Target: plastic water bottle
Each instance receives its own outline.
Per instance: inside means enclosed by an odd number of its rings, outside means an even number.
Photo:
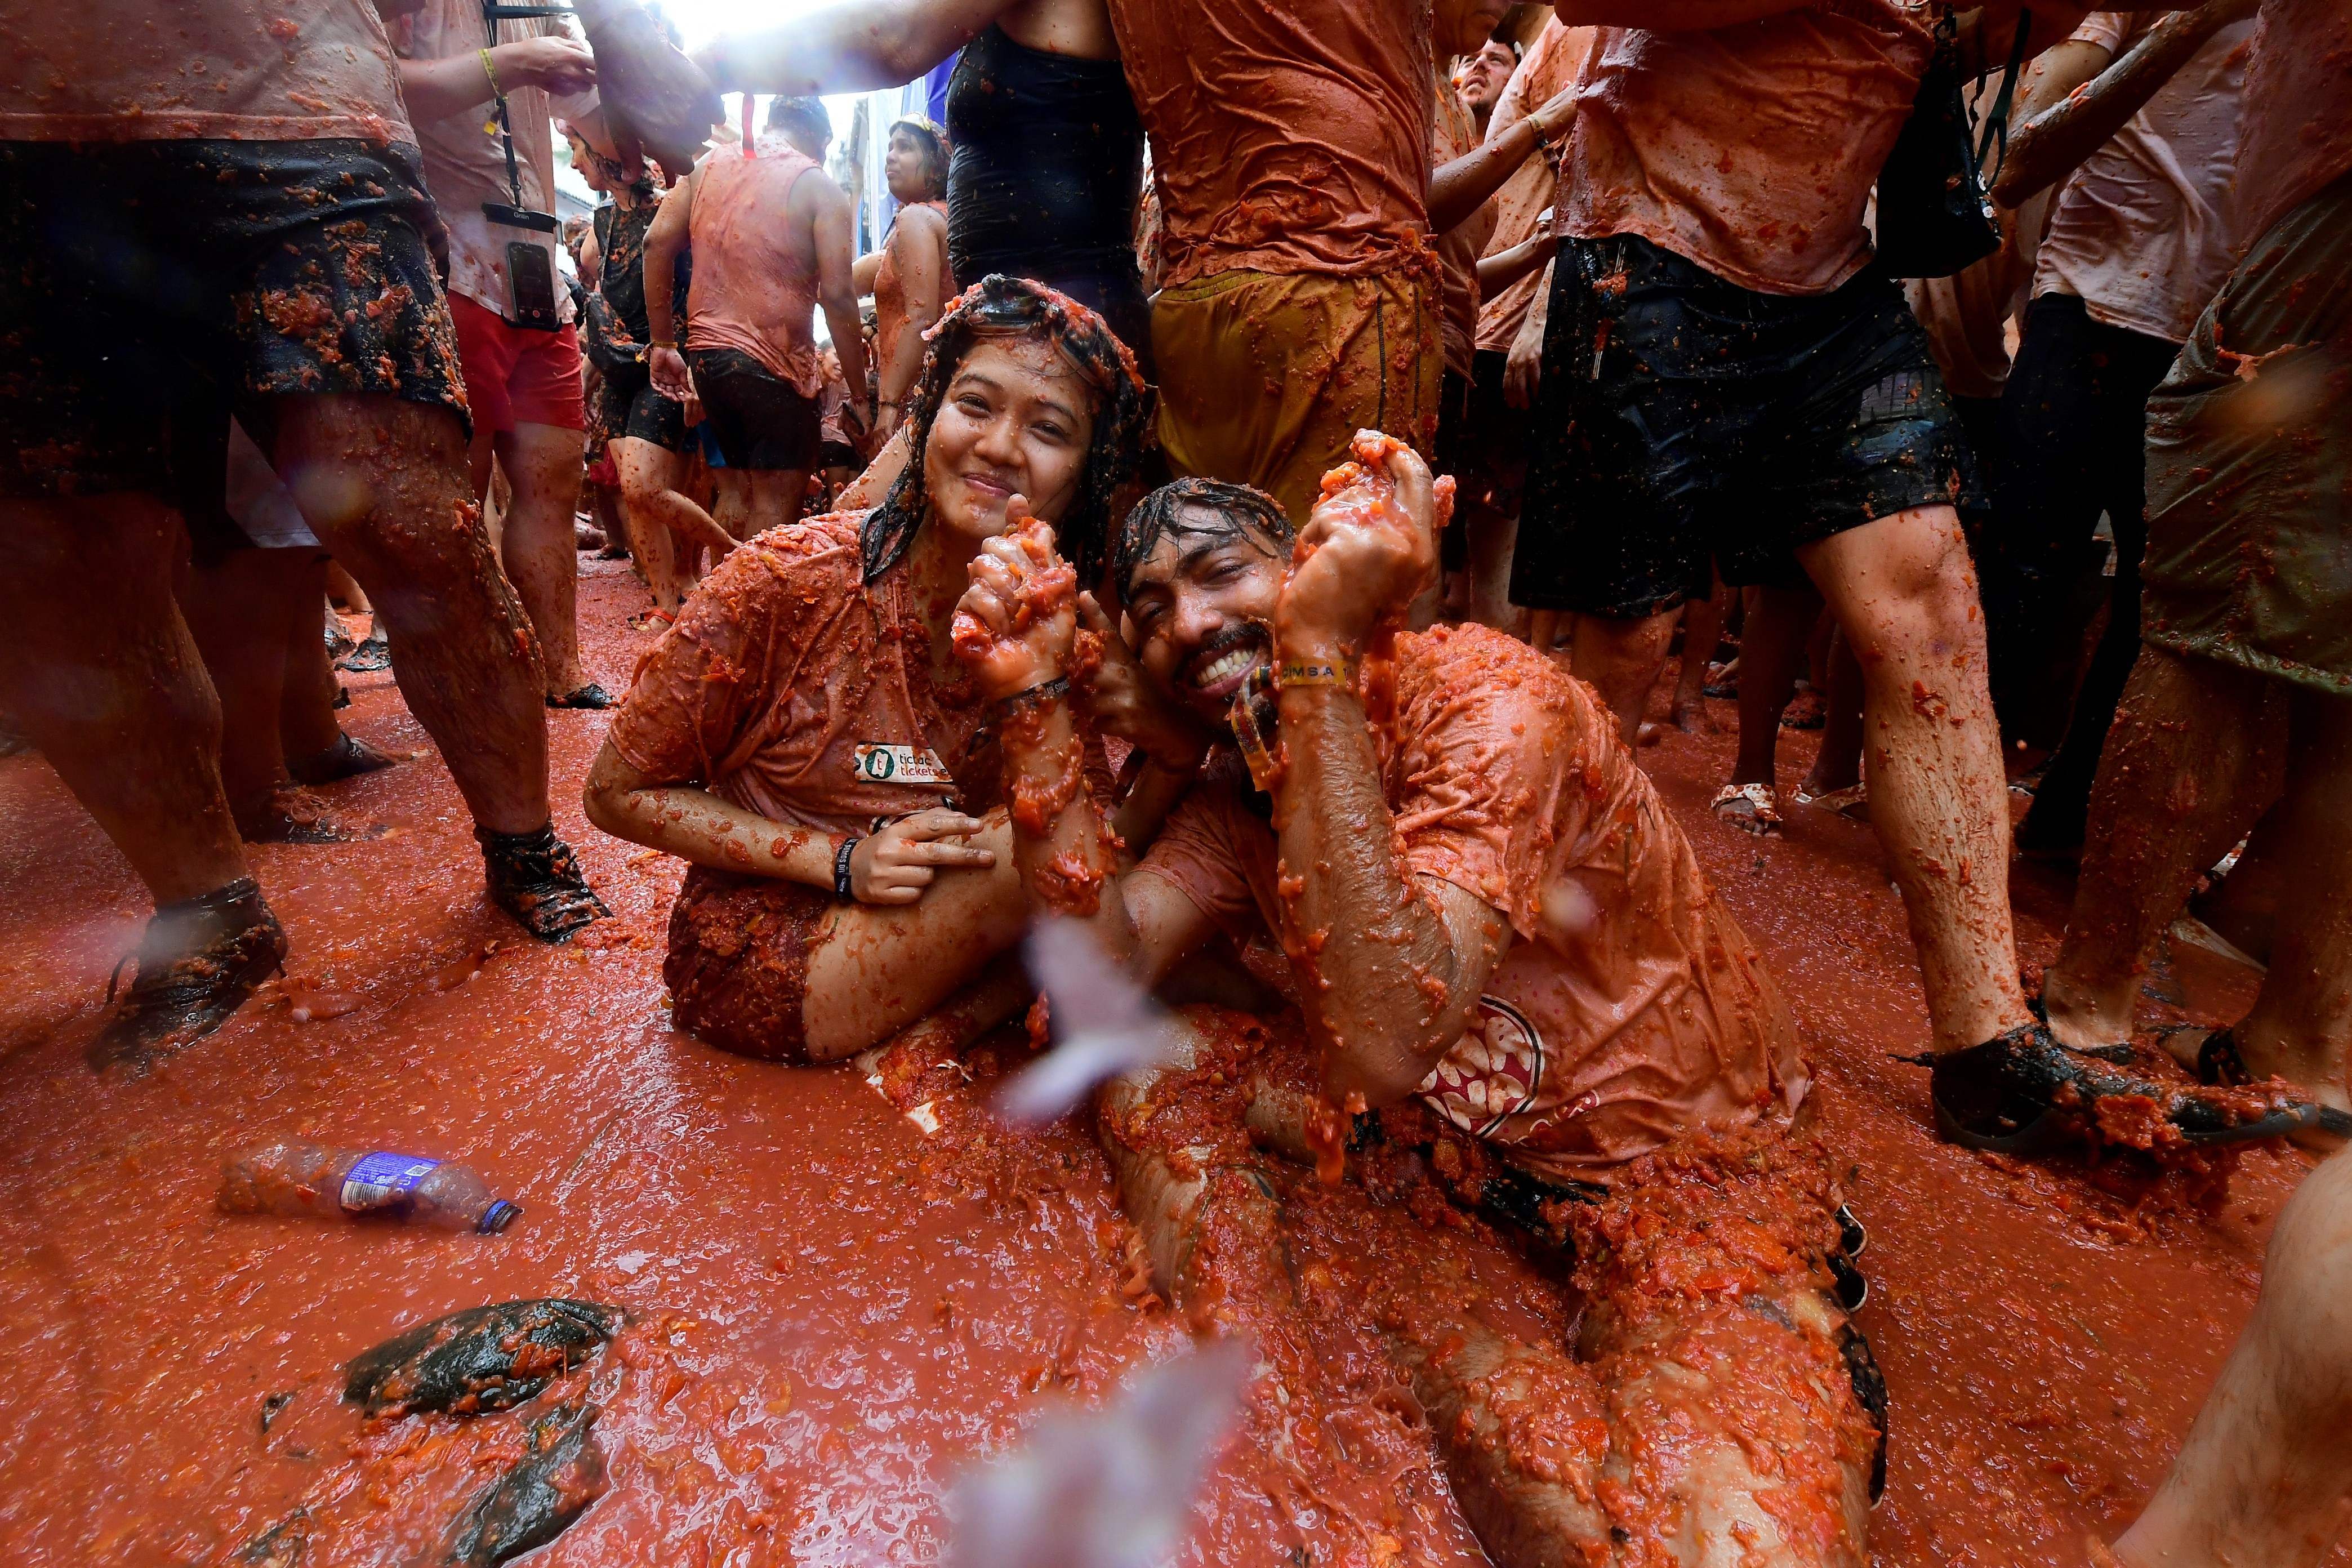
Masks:
[[[469,1167],[400,1152],[279,1142],[237,1153],[226,1163],[216,1205],[222,1213],[314,1215],[384,1214],[408,1223],[493,1234],[503,1229],[521,1212],[520,1205],[494,1196],[481,1176]]]

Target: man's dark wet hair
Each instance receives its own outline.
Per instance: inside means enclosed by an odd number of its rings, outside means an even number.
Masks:
[[[1111,577],[1122,597],[1131,589],[1134,574],[1164,538],[1221,538],[1255,531],[1276,556],[1286,552],[1297,532],[1274,497],[1250,486],[1203,478],[1186,478],[1169,483],[1150,493],[1132,510],[1118,531],[1111,547]]]
[[[873,583],[904,556],[930,507],[924,470],[928,439],[950,383],[974,345],[988,339],[1036,336],[1054,343],[1097,394],[1091,434],[1077,496],[1055,530],[1058,552],[1076,568],[1080,583],[1095,582],[1102,567],[1112,497],[1131,470],[1150,411],[1146,386],[1132,354],[1093,310],[1030,279],[991,274],[964,290],[924,335],[929,348],[912,392],[908,421],[910,447],[906,465],[886,498],[867,515],[860,536],[865,582]]]
[[[829,113],[819,96],[780,97],[772,100],[765,121],[766,128],[790,136],[795,132],[818,147],[820,156],[832,139],[834,133]]]

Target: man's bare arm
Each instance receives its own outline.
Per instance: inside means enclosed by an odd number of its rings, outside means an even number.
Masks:
[[[721,91],[744,90],[795,96],[863,91],[893,87],[925,75],[1013,7],[1015,0],[849,0],[768,30],[722,37],[698,53],[696,60]]]
[[[1557,142],[1573,120],[1576,90],[1571,87],[1465,153],[1433,172],[1426,205],[1432,233],[1443,235],[1468,219],[1542,144]]]
[[[1284,943],[1302,983],[1302,1005],[1325,1053],[1325,1088],[1337,1096],[1378,1104],[1408,1095],[1468,1026],[1484,984],[1509,936],[1501,916],[1465,890],[1412,873],[1402,859],[1362,700],[1346,676],[1378,626],[1402,614],[1436,569],[1437,500],[1427,466],[1406,447],[1365,433],[1356,444],[1365,478],[1318,504],[1304,531],[1276,614],[1283,758],[1275,791]]]
[[[643,283],[651,342],[659,344],[675,344],[679,341],[674,304],[677,258],[685,250],[689,237],[695,180],[690,176],[672,187],[663,199],[648,228],[644,244],[642,263]]]
[[[819,169],[805,172],[794,186],[795,196],[806,190],[814,198],[810,234],[818,270],[818,301],[824,313],[848,390],[847,406],[862,427],[871,429],[875,412],[866,396],[867,361],[853,274],[854,211],[847,196]]]
[[[683,403],[692,391],[680,348],[681,331],[673,309],[677,259],[689,240],[695,176],[689,175],[674,185],[662,201],[647,230],[642,255],[643,290],[648,321],[649,343],[646,357],[650,383],[664,395]]]
[[[444,119],[489,105],[500,90],[509,93],[533,86],[559,95],[579,92],[595,82],[593,58],[586,45],[567,37],[536,37],[496,46],[490,51],[488,69],[479,50],[431,59],[400,58],[397,63],[404,103],[413,120],[424,121]]]
[[[1361,701],[1353,691],[1314,688],[1286,692],[1279,699],[1287,768],[1276,791],[1286,948],[1303,981],[1305,1016],[1326,1051],[1325,1085],[1337,1097],[1360,1094],[1369,1106],[1393,1101],[1412,1092],[1469,1026],[1481,991],[1509,934],[1500,916],[1471,894],[1444,882],[1414,876],[1400,858]]]
[[[2253,15],[2259,0],[2210,0],[2210,4],[2167,17],[2084,86],[2024,125],[2011,139],[2008,157],[1993,195],[1998,202],[2013,207],[2063,178],[2115,134],[2220,30]]]
[[[1545,266],[1553,257],[1558,241],[1546,231],[1507,248],[1481,258],[1476,267],[1480,300],[1489,299]]]

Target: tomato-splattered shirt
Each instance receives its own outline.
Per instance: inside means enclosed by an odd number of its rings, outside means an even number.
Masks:
[[[1858,272],[1873,254],[1864,214],[1880,169],[1911,111],[1931,50],[1928,8],[1895,0],[1822,0],[1797,9],[1716,30],[1667,32],[1604,27],[1579,79],[1578,111],[1560,184],[1562,233],[1588,237],[1636,234],[1748,289],[1783,295],[1827,294]]]
[[[2247,72],[2238,161],[2236,237],[2241,249],[2250,246],[2289,211],[2352,169],[2352,6],[2344,0],[2263,0]]]
[[[735,550],[701,584],[644,662],[610,729],[610,742],[632,768],[663,784],[693,784],[763,817],[832,833],[868,831],[873,819],[948,804],[976,810],[1002,794],[996,748],[980,746],[983,706],[961,679],[943,690],[929,679],[929,630],[911,602],[904,562],[870,584],[864,584],[858,531],[864,514],[848,512],[769,530]]]
[[[1432,264],[1426,213],[1433,73],[1429,6],[1398,0],[1110,0],[1109,13],[1139,114],[1148,132],[1161,214],[1160,284],[1168,288],[1228,269],[1357,275]]]
[[[1458,1127],[1497,1143],[1514,1163],[1557,1178],[1605,1182],[1616,1167],[1699,1127],[1747,1123],[1775,1104],[1793,1110],[1809,1086],[1790,1016],[1757,950],[1708,888],[1686,842],[1592,694],[1520,641],[1475,626],[1399,638],[1393,718],[1377,732],[1385,795],[1410,869],[1467,889],[1507,919],[1516,938],[1487,982],[1475,1024],[1421,1086],[1423,1099]],[[1203,782],[1178,807],[1139,868],[1180,888],[1230,937],[1261,974],[1283,963],[1269,935],[1283,916],[1275,833],[1232,784]]]
[[[0,8],[0,140],[112,142],[181,139],[286,140],[354,139],[413,144],[390,41],[372,0],[175,0],[171,4],[94,4],[85,0],[26,0]]]
[[[824,384],[814,337],[814,318],[819,288],[815,257],[794,255],[787,209],[793,185],[819,166],[777,133],[762,132],[749,158],[736,143],[714,148],[694,174],[688,239],[695,261],[688,293],[685,346],[689,350],[732,350],[747,354],[805,397],[815,398]]]

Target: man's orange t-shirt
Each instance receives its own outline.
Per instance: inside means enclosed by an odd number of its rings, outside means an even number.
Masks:
[[[1430,265],[1425,195],[1429,177],[1433,72],[1427,5],[1352,0],[1110,0],[1110,15],[1131,91],[1150,141],[1153,179],[1162,212],[1160,287],[1225,270],[1360,275]]]
[[[1910,0],[1820,0],[1815,4],[1719,29],[1658,32],[1625,27],[1602,27],[1578,79],[1577,115],[1559,185],[1559,232],[1590,238],[1637,235],[1744,289],[1778,295],[1825,295],[1863,269],[1873,252],[1864,215],[1880,170],[1909,115],[1932,51],[1931,10]]]
[[[1707,887],[1686,842],[1591,692],[1520,641],[1472,626],[1399,638],[1393,719],[1377,730],[1385,794],[1409,868],[1465,889],[1507,918],[1517,938],[1487,982],[1477,1022],[1422,1085],[1422,1097],[1459,1128],[1496,1143],[1513,1163],[1552,1178],[1606,1182],[1618,1166],[1701,1127],[1748,1123],[1776,1105],[1793,1111],[1810,1085],[1790,1016],[1757,950]],[[1275,833],[1231,784],[1202,783],[1177,809],[1139,868],[1181,889],[1243,950],[1253,969],[1280,978],[1287,970],[1269,935],[1282,917]]]

